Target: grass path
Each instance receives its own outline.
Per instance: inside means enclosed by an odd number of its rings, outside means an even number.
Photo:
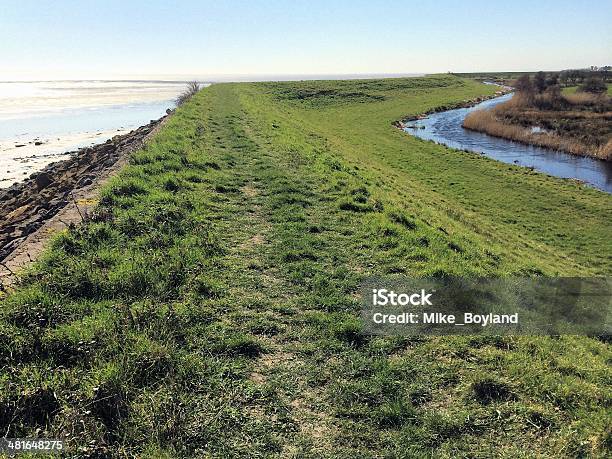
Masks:
[[[601,193],[410,138],[389,125],[400,113],[472,97],[490,90],[475,83],[448,77],[358,82],[213,85],[180,110],[147,148],[133,156],[132,164],[104,190],[95,220],[62,235],[17,292],[3,299],[0,309],[0,428],[10,436],[44,435],[66,438],[80,456],[147,457],[466,457],[603,456],[609,444],[610,346],[597,340],[577,337],[543,338],[512,337],[378,338],[360,334],[358,285],[365,276],[387,274],[609,273],[609,254],[603,250],[609,198]],[[537,202],[523,199],[526,193],[555,189]],[[575,215],[585,219],[579,235],[572,224]],[[591,244],[586,255],[578,253],[583,244]]]

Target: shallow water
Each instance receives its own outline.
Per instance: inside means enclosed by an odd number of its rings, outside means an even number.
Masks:
[[[103,142],[115,135],[127,132],[164,115],[166,109],[174,107],[174,99],[185,87],[185,82],[123,81],[63,81],[59,82],[0,82],[0,187],[5,187],[23,179],[52,162],[67,158],[67,152],[86,146]]]
[[[612,193],[612,163],[594,159],[572,155],[545,148],[526,145],[476,132],[470,131],[462,127],[462,123],[467,113],[474,110],[492,107],[511,98],[511,94],[503,96],[480,103],[474,107],[456,109],[433,114],[424,119],[410,122],[406,124],[405,131],[422,139],[431,140],[441,143],[453,148],[462,149],[482,153],[486,156],[503,162],[528,167],[532,167],[537,170],[556,177],[577,179],[606,192]]]

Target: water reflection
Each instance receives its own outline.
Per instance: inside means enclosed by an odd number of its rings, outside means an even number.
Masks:
[[[504,162],[532,168],[557,177],[577,179],[612,194],[612,163],[594,159],[567,154],[546,148],[526,145],[467,130],[462,127],[462,122],[468,112],[478,109],[492,107],[511,98],[513,94],[508,94],[503,96],[483,102],[475,107],[457,109],[433,114],[424,119],[413,121],[406,124],[405,131],[420,138],[439,142],[454,148],[467,150],[482,153],[488,157]]]

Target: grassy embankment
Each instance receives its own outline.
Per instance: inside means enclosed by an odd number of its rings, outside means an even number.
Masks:
[[[603,456],[610,445],[610,348],[599,340],[576,337],[520,337],[374,338],[360,335],[356,289],[361,279],[372,274],[407,273],[412,275],[542,273],[553,275],[609,275],[612,271],[609,232],[612,196],[579,185],[419,140],[391,126],[392,121],[442,105],[486,94],[494,88],[448,76],[394,80],[212,85],[180,109],[149,146],[133,155],[132,164],[104,190],[95,219],[58,237],[18,291],[2,300],[0,326],[0,429],[10,437],[41,436],[66,438],[69,446],[87,447],[89,452],[144,457],[462,457]]]

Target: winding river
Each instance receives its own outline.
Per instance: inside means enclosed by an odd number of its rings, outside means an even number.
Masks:
[[[463,149],[475,152],[481,153],[490,158],[507,163],[533,168],[537,170],[556,177],[576,179],[603,191],[612,193],[612,163],[590,158],[577,156],[542,147],[530,146],[472,131],[463,128],[462,123],[466,115],[471,111],[484,108],[490,108],[511,98],[513,94],[509,94],[485,101],[471,108],[460,108],[432,114],[426,118],[405,123],[404,131],[423,139],[435,141],[457,149]]]

